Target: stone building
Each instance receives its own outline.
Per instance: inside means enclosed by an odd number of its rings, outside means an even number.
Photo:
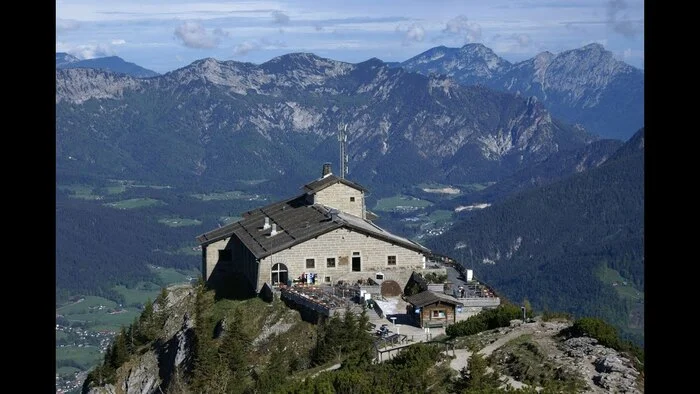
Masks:
[[[371,221],[377,218],[365,208],[366,189],[358,184],[333,175],[329,164],[325,164],[320,178],[304,186],[303,194],[244,213],[240,221],[213,230],[196,237],[202,248],[202,271],[206,282],[215,285],[226,285],[226,277],[233,275],[241,276],[257,294],[266,286],[271,287],[304,279],[309,283],[319,284],[352,283],[369,278],[397,281],[402,288],[413,271],[424,269],[430,251],[422,245],[384,230]]]

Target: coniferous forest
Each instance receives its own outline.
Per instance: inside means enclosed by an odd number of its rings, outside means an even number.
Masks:
[[[581,316],[597,316],[613,323],[637,342],[643,342],[642,325],[643,298],[620,294],[614,285],[605,281],[605,274],[614,270],[640,293],[644,286],[644,150],[631,149],[643,139],[643,129],[603,165],[546,186],[518,194],[464,219],[443,235],[430,241],[428,245],[435,250],[455,257],[469,268],[473,268],[477,276],[494,287],[498,292],[515,302],[527,299],[539,310],[562,310]]]

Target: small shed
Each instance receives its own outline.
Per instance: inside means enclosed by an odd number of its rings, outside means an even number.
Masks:
[[[451,296],[444,294],[431,291],[425,291],[406,298],[406,301],[411,304],[411,314],[420,327],[443,327],[456,322],[456,307],[464,304]]]

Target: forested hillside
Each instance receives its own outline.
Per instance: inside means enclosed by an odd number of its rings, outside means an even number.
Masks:
[[[71,294],[97,295],[116,300],[121,298],[111,289],[116,285],[121,284],[130,286],[142,281],[158,282],[147,265],[185,269],[200,269],[201,259],[194,236],[212,228],[261,203],[243,196],[237,199],[216,199],[217,194],[212,194],[209,199],[174,188],[132,187],[115,194],[113,189],[119,186],[102,187],[81,185],[79,189],[83,194],[76,194],[77,186],[58,186],[56,194],[56,293],[59,301]]]
[[[639,341],[643,341],[644,237],[644,157],[642,129],[608,161],[600,166],[551,184],[518,194],[466,218],[445,234],[430,241],[429,246],[439,252],[454,256],[476,272],[479,277],[494,287],[499,293],[516,302],[527,299],[539,310],[565,310],[578,315],[600,316],[611,322]]]

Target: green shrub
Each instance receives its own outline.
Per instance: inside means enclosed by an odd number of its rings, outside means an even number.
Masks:
[[[505,327],[509,326],[511,320],[522,318],[522,311],[518,306],[511,304],[505,303],[494,309],[485,310],[478,314],[470,317],[464,320],[448,326],[446,329],[446,335],[453,337],[474,335],[480,332],[500,327]]]

